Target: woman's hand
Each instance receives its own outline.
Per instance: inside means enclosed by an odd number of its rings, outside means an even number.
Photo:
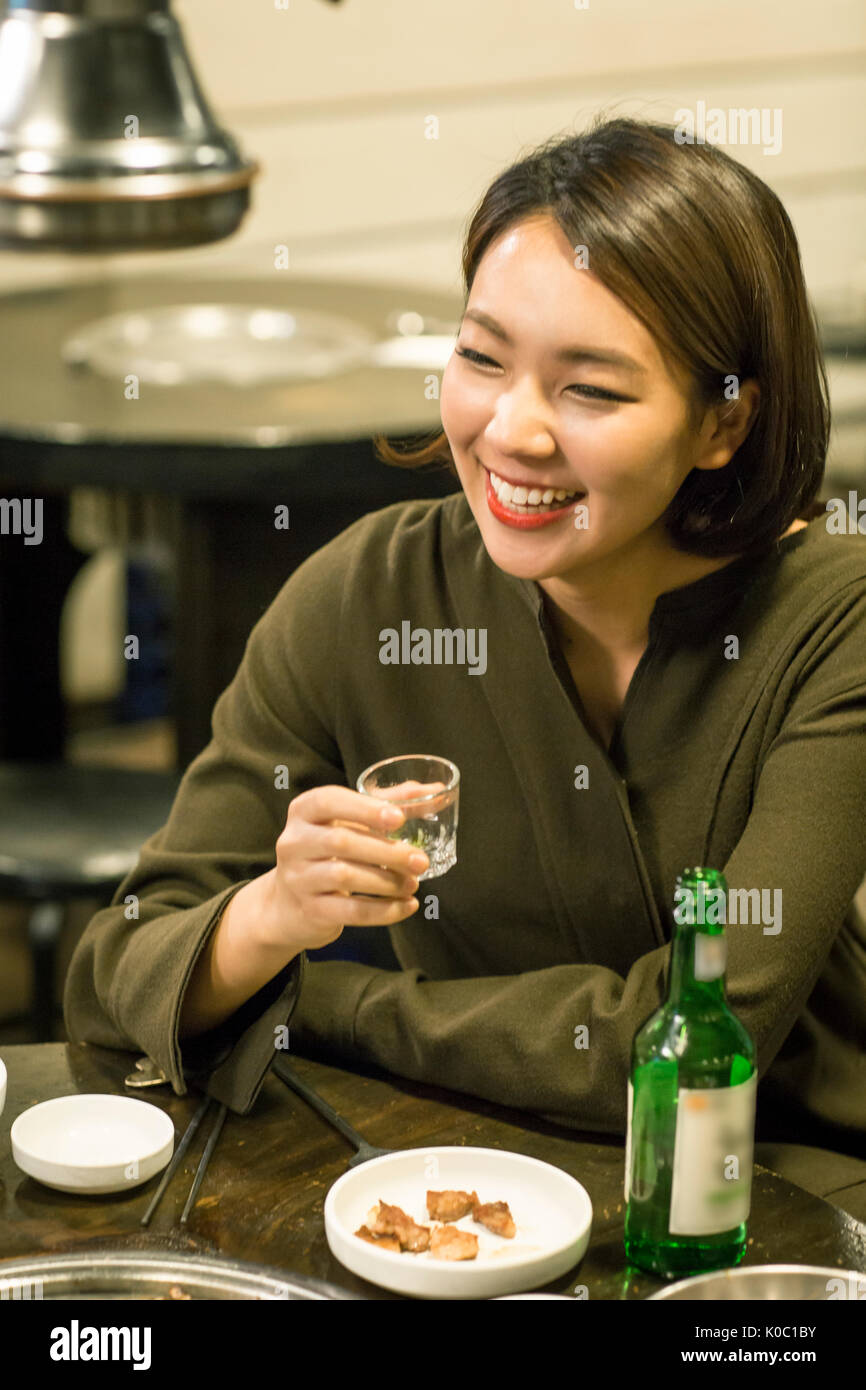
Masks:
[[[429,867],[428,857],[410,844],[386,838],[403,823],[403,813],[377,798],[331,784],[302,793],[290,803],[285,827],[276,844],[277,866],[245,884],[230,899],[196,964],[183,999],[179,1023],[179,1038],[192,1038],[219,1025],[303,950],[319,948],[337,939],[346,925],[383,925],[409,917],[419,905],[413,894],[419,882],[414,875]],[[387,790],[387,796],[427,795],[445,785],[409,783]],[[439,798],[422,803],[426,813],[436,808]]]
[[[376,926],[397,922],[411,916],[419,905],[413,894],[418,885],[417,875],[430,866],[428,857],[410,844],[386,838],[404,822],[403,812],[377,798],[336,785],[325,785],[300,794],[289,805],[286,824],[276,844],[276,867],[262,878],[269,881],[263,910],[256,931],[261,946],[286,948],[294,954],[307,949],[317,949],[336,940],[346,925]],[[422,794],[444,784],[413,784],[388,789],[388,796]]]

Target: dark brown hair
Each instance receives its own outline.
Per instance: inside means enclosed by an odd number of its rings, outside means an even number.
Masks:
[[[690,421],[695,428],[707,407],[724,400],[725,377],[756,378],[761,392],[759,406],[746,439],[723,469],[692,469],[663,515],[674,546],[694,554],[720,557],[765,549],[797,519],[819,515],[824,505],[815,501],[824,473],[830,425],[828,387],[815,318],[807,296],[796,237],[782,202],[760,178],[712,144],[677,144],[674,126],[598,117],[585,133],[552,138],[496,177],[472,215],[462,255],[466,307],[479,263],[491,243],[515,223],[540,214],[552,215],[573,246],[587,246],[590,270],[645,324],[665,353],[684,368],[691,383]],[[457,476],[447,437],[441,430],[432,440],[400,452],[380,434],[373,441],[380,459],[410,468],[441,461]]]

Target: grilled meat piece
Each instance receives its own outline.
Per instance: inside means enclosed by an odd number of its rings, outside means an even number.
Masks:
[[[377,1235],[370,1231],[366,1225],[362,1225],[354,1234],[362,1239],[383,1249],[391,1250],[399,1253],[401,1249],[400,1240],[394,1235]]]
[[[401,1249],[411,1251],[416,1253],[428,1249],[430,1240],[430,1228],[419,1225],[397,1206],[380,1201],[368,1214],[367,1223],[372,1233],[376,1235],[395,1235],[399,1241]]]
[[[508,1238],[513,1238],[516,1233],[516,1227],[506,1202],[499,1202],[480,1204],[476,1202],[472,1211],[473,1220],[483,1225],[493,1233]]]
[[[472,1233],[464,1231],[453,1225],[442,1225],[434,1228],[430,1238],[430,1252],[435,1258],[456,1261],[475,1259],[478,1252],[478,1237]]]
[[[457,1190],[433,1191],[427,1190],[427,1211],[431,1219],[446,1222],[456,1221],[470,1214],[478,1201],[477,1192],[468,1193]]]

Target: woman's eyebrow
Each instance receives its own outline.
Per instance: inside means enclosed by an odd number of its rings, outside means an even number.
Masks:
[[[633,373],[646,375],[647,369],[628,355],[615,349],[605,349],[585,347],[568,347],[559,349],[553,354],[557,360],[579,363],[594,362],[620,367]],[[514,346],[513,341],[501,324],[484,310],[467,309],[461,321],[469,319],[479,324],[509,346]]]

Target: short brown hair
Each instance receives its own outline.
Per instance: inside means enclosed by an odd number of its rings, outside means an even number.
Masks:
[[[796,236],[782,202],[758,176],[711,144],[679,144],[673,126],[598,117],[583,134],[552,138],[500,174],[484,194],[471,219],[462,254],[466,306],[480,261],[490,244],[512,225],[537,214],[551,214],[574,246],[587,246],[591,270],[644,324],[667,353],[684,368],[693,386],[689,417],[696,425],[706,408],[725,399],[725,377],[756,378],[762,393],[748,436],[723,469],[692,469],[662,518],[674,546],[702,556],[725,556],[765,549],[798,518],[819,515],[824,505],[815,500],[824,474],[830,427],[829,393],[816,321],[806,291]],[[441,430],[432,440],[406,452],[395,449],[382,434],[373,438],[378,455],[388,462],[410,468],[441,460],[457,475],[446,434]]]

